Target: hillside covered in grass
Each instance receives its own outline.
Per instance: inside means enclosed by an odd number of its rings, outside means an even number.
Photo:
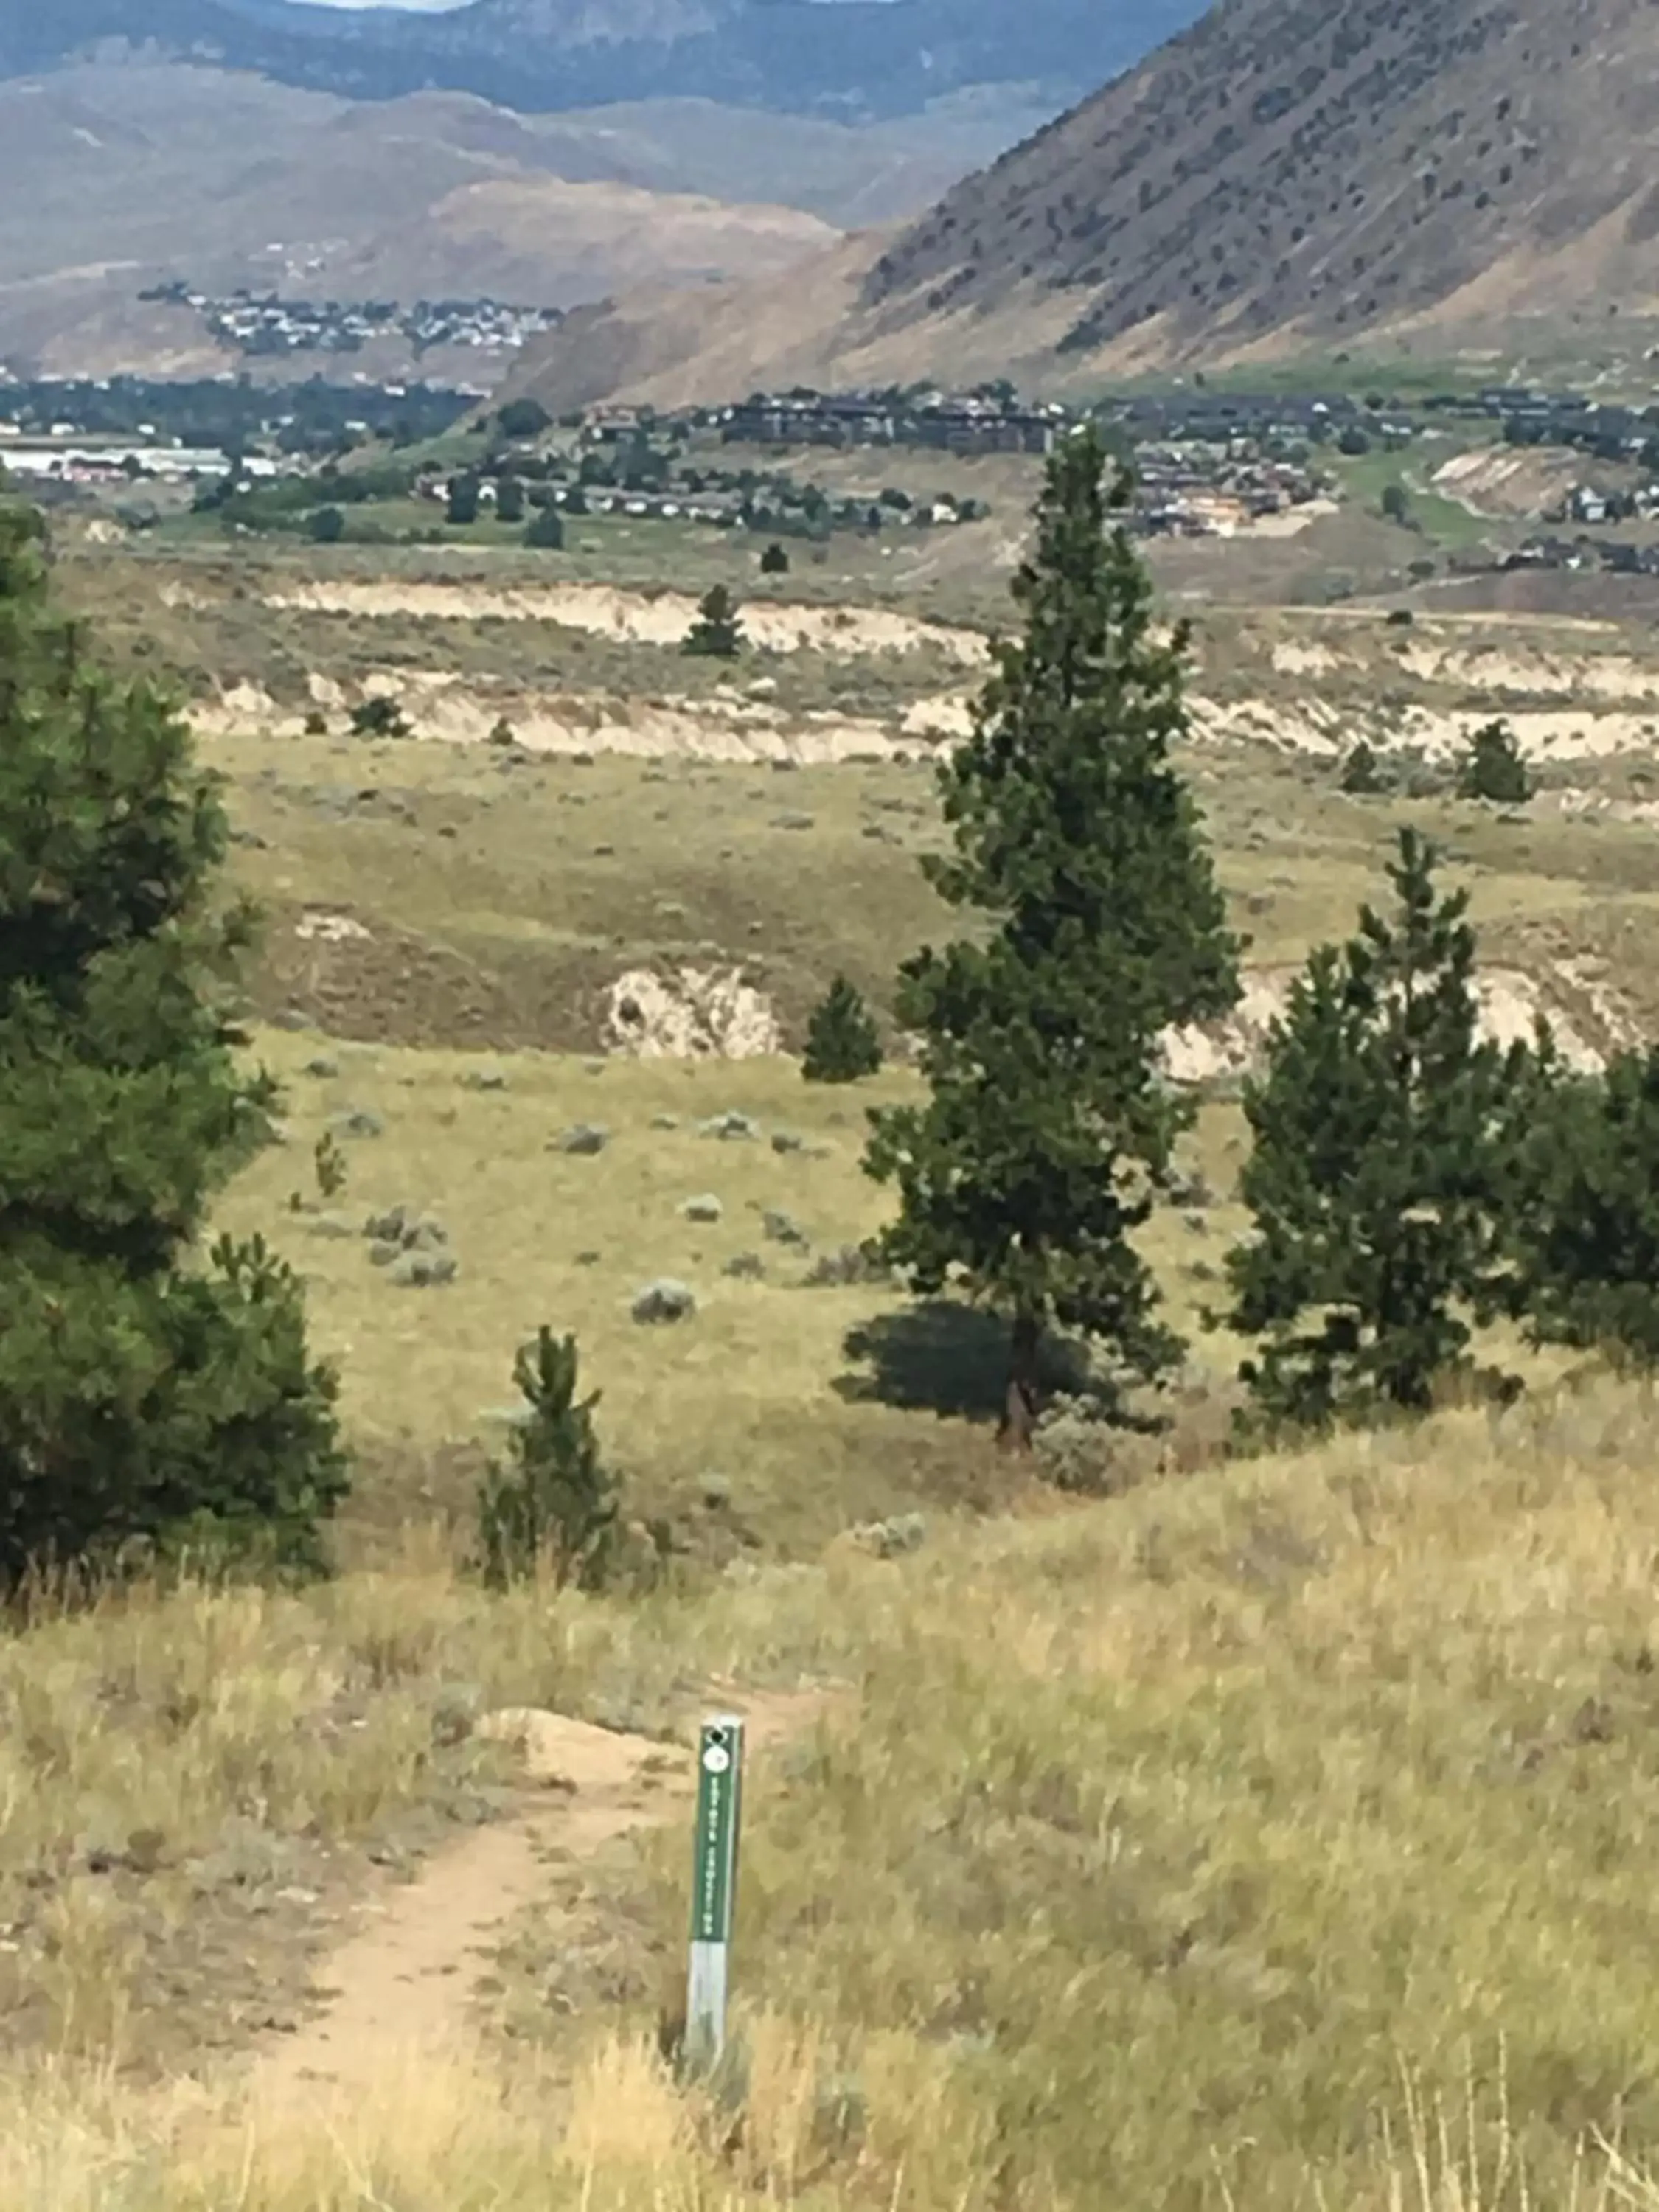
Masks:
[[[941,1537],[903,1564],[840,1553],[640,1607],[535,1593],[489,1601],[429,1549],[310,1597],[144,1594],[35,1629],[0,1652],[9,2121],[0,2160],[4,2199],[63,2212],[459,2207],[901,2207],[901,2212],[1069,2212],[1104,2203],[1434,2209],[1651,2202],[1642,2186],[1604,2195],[1605,2140],[1638,2167],[1659,2153],[1650,1849],[1656,1810],[1651,1395],[1587,1379],[1495,1416],[1470,1413]],[[720,2109],[677,2088],[654,2054],[655,2017],[681,1962],[690,1838],[678,1826],[551,1873],[551,1899],[512,1930],[465,2047],[313,2131],[246,2128],[228,2065],[197,2094],[98,2086],[107,2056],[134,2081],[178,2033],[179,1960],[209,1898],[229,1956],[270,1942],[299,1857],[322,1838],[343,1856],[441,1788],[489,1787],[489,1754],[453,1724],[466,1698],[541,1701],[660,1728],[693,1711],[686,1686],[716,1675],[738,1686],[822,1685],[818,1724],[756,1763],[747,1817],[736,1972],[746,2084]],[[88,1872],[88,1841],[151,1830],[149,1869]],[[263,1859],[226,1867],[258,1791]],[[49,2050],[88,2053],[91,2072],[34,2070]]]

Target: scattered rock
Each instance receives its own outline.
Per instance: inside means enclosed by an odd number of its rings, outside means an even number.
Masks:
[[[385,1133],[386,1124],[384,1117],[374,1109],[354,1108],[333,1116],[329,1125],[334,1134],[354,1138],[378,1138]]]
[[[678,1211],[690,1222],[705,1224],[718,1224],[723,1218],[724,1208],[721,1200],[714,1194],[702,1194],[684,1200]]]
[[[757,1139],[761,1133],[760,1125],[749,1116],[736,1111],[729,1111],[702,1122],[699,1133],[725,1141],[750,1141]]]
[[[811,813],[791,811],[773,817],[772,826],[777,829],[791,831],[810,830],[815,827],[816,818]]]
[[[307,1224],[307,1232],[313,1237],[334,1239],[356,1238],[358,1229],[356,1221],[340,1212],[325,1212],[312,1218]]]
[[[304,1009],[291,1006],[280,1010],[270,1018],[271,1026],[286,1032],[302,1032],[311,1026],[309,1017]]]
[[[734,1256],[725,1263],[721,1273],[732,1279],[757,1281],[764,1279],[766,1273],[765,1262],[759,1254],[744,1252]]]
[[[593,857],[610,857],[614,856],[616,850],[614,844],[608,842],[599,842],[592,848]]]
[[[403,1251],[433,1253],[447,1249],[450,1243],[447,1229],[439,1218],[402,1201],[382,1212],[372,1216],[363,1224],[361,1233],[371,1240],[370,1261],[376,1266],[386,1266]]]
[[[763,1215],[763,1232],[768,1241],[797,1248],[805,1248],[811,1242],[804,1228],[787,1212],[769,1208]]]
[[[694,1315],[697,1310],[695,1294],[687,1284],[665,1277],[651,1283],[635,1295],[630,1308],[633,1321],[642,1325],[660,1325],[674,1323]]]
[[[702,1501],[705,1509],[710,1511],[723,1511],[730,1505],[732,1498],[732,1484],[723,1474],[708,1474],[702,1479]]]
[[[802,1152],[805,1149],[804,1139],[793,1133],[778,1131],[774,1133],[770,1139],[771,1148],[775,1154],[783,1155]]]
[[[575,1254],[574,1264],[580,1267],[592,1267],[600,1263],[602,1255],[598,1251],[590,1249]]]
[[[386,1279],[399,1287],[429,1287],[445,1285],[455,1280],[459,1267],[454,1253],[441,1249],[434,1250],[404,1249],[388,1268]]]
[[[326,1055],[317,1055],[307,1060],[301,1070],[306,1075],[321,1079],[337,1078],[340,1069],[337,1060]]]
[[[504,1072],[497,1068],[467,1070],[460,1078],[461,1086],[471,1091],[481,1092],[504,1092],[508,1087],[507,1079]]]
[[[848,1532],[852,1543],[881,1559],[890,1559],[915,1552],[924,1543],[927,1531],[925,1517],[917,1512],[855,1526]]]
[[[579,1156],[592,1156],[603,1152],[609,1140],[609,1133],[604,1127],[598,1125],[577,1124],[564,1131],[555,1141],[555,1148],[562,1152]]]
[[[652,1117],[649,1127],[655,1132],[672,1132],[679,1127],[678,1117],[667,1114],[659,1114]]]

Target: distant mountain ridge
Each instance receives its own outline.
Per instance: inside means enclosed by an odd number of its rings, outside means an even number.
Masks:
[[[523,366],[522,379],[562,405],[613,396],[659,402],[726,398],[762,385],[1012,375],[1032,389],[1080,388],[1105,377],[1183,364],[1237,365],[1384,339],[1429,356],[1448,345],[1498,360],[1516,350],[1559,355],[1574,331],[1617,334],[1640,357],[1659,336],[1659,194],[1651,154],[1659,130],[1659,0],[1225,0],[1130,71],[948,191],[931,211],[890,237],[841,243],[779,289],[764,283],[583,310]]]
[[[301,4],[291,0],[0,0],[0,77],[34,75],[111,46],[256,72],[291,86],[376,100],[429,89],[460,91],[526,112],[673,96],[855,120],[909,115],[973,87],[1020,85],[1052,110],[1066,106],[1194,19],[1203,0],[484,0],[440,15]]]

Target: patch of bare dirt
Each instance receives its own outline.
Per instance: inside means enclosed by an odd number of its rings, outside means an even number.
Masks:
[[[270,607],[330,614],[476,621],[490,619],[539,622],[635,643],[677,647],[697,617],[697,601],[688,593],[631,592],[605,584],[569,583],[513,587],[458,582],[383,580],[377,581],[315,581],[265,596]],[[966,665],[979,665],[987,659],[986,640],[979,633],[870,606],[749,602],[742,610],[745,632],[755,645],[769,652],[817,651],[850,657],[904,653],[929,647]]]
[[[1570,1066],[1590,1073],[1601,1071],[1609,1054],[1639,1042],[1643,1024],[1599,972],[1581,959],[1553,961],[1541,975],[1507,968],[1488,968],[1477,980],[1481,1033],[1500,1047],[1532,1041],[1539,1018],[1547,1018],[1563,1058]],[[1223,1023],[1168,1031],[1163,1040],[1165,1065],[1176,1080],[1195,1083],[1246,1073],[1258,1062],[1274,1024],[1286,1011],[1300,969],[1287,966],[1246,970],[1239,1004]]]
[[[511,1817],[473,1833],[430,1861],[412,1882],[383,1890],[364,1907],[359,1929],[316,1968],[313,2015],[291,2034],[267,2039],[252,2054],[248,2089],[256,2106],[281,2112],[335,2104],[370,2089],[377,2080],[422,2054],[468,2049],[477,2039],[472,2008],[493,1944],[512,1918],[549,1894],[549,1859],[580,1862],[623,1834],[689,1814],[692,1761],[685,1747],[600,1728],[544,1710],[514,1709],[488,1717],[480,1732],[516,1748],[525,1789]],[[730,1707],[745,1717],[751,1749],[758,1753],[806,1726],[825,1709],[824,1692],[732,1695]]]

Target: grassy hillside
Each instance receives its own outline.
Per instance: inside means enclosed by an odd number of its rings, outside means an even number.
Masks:
[[[1554,1358],[1528,1360],[1523,1399],[1258,1460],[1224,1457],[1237,1345],[1200,1327],[1238,1212],[1241,1115],[1213,1096],[1183,1150],[1206,1186],[1154,1216],[1146,1247],[1192,1352],[1152,1437],[1045,1437],[1030,1468],[992,1448],[1005,1346],[981,1316],[835,1273],[884,1204],[859,1170],[865,1109],[914,1085],[903,1055],[866,1085],[815,1089],[779,1049],[837,968],[890,1002],[896,963],[946,922],[917,864],[942,835],[925,761],[896,757],[908,716],[972,680],[958,642],[805,592],[781,643],[735,672],[692,668],[650,592],[534,597],[517,570],[434,595],[407,573],[325,572],[157,559],[117,639],[122,659],[184,675],[233,819],[233,878],[268,910],[251,1048],[283,1081],[283,1135],[226,1193],[215,1226],[262,1233],[301,1270],[360,1472],[329,1584],[302,1590],[172,1584],[33,1594],[0,1638],[0,2205],[37,2212],[1543,2212],[1658,2207],[1659,2023],[1651,1997],[1655,1746],[1653,1389]],[[1604,1042],[1647,1034],[1658,1014],[1650,662],[1628,632],[1236,615],[1205,620],[1206,737],[1182,748],[1254,978],[1350,927],[1404,817],[1437,832],[1472,901],[1486,955]],[[520,1761],[499,1737],[501,1708],[582,1718],[672,1775],[695,1720],[718,1703],[792,1716],[755,1756],[746,1808],[732,2063],[710,2090],[684,2087],[658,2053],[682,1971],[690,1855],[683,1781],[619,1807],[588,1779]],[[574,1331],[647,1577],[609,1595],[484,1591],[469,1568],[477,1479],[511,1418],[513,1351],[542,1323]],[[354,1929],[386,1929],[476,1841],[512,1834],[521,1858],[482,1960],[453,1889],[432,1888],[426,1954],[390,1950],[383,2017],[448,1984],[447,2037],[294,2107],[272,2094],[271,2051],[302,2050]],[[1564,728],[1529,810],[1461,803],[1423,754],[1394,747],[1395,794],[1343,796],[1332,749],[1385,694],[1457,726],[1498,702]],[[620,977],[740,979],[754,1054],[641,1059],[607,1050]],[[459,1272],[429,1287],[398,1282],[367,1226],[394,1205],[438,1218]],[[348,734],[348,705],[393,672],[419,734],[384,743]],[[696,1315],[662,1328],[631,1318],[635,1293],[665,1275],[692,1288]],[[124,572],[84,566],[82,604],[117,605]],[[313,1147],[327,1134],[345,1156],[343,1188],[319,1188]],[[489,742],[503,697],[545,742]]]
[[[902,1565],[836,1556],[636,1609],[583,1600],[485,1601],[431,1553],[310,1597],[147,1595],[36,1632],[3,1652],[10,2039],[153,2058],[157,2018],[180,2019],[176,1949],[232,1916],[216,2004],[240,1983],[245,2021],[280,2011],[280,1984],[254,1973],[305,1910],[276,1901],[322,1835],[340,1850],[481,1759],[465,1742],[428,1759],[434,1722],[481,1691],[646,1721],[682,1711],[690,1675],[845,1685],[818,1729],[757,1765],[747,1819],[738,1974],[747,2080],[743,2124],[675,2091],[649,2049],[654,2009],[680,1959],[687,1842],[679,1827],[552,1874],[553,1904],[514,1932],[481,2021],[483,2057],[433,2063],[314,2131],[240,2118],[234,2089],[161,2095],[13,2060],[0,2171],[5,2201],[81,2212],[498,2208],[896,2207],[908,2212],[1145,2206],[1492,2208],[1653,2202],[1637,2183],[1604,2194],[1602,2136],[1639,2166],[1659,2147],[1650,1847],[1659,1796],[1653,1744],[1651,1396],[1599,1382],[1548,1392],[1496,1421],[1479,1413],[1145,1488],[1125,1499],[946,1534]],[[148,1828],[153,1872],[70,1873],[87,1841]],[[257,1770],[264,1839],[235,1881],[222,1870]],[[327,1729],[347,1699],[363,1725]]]

